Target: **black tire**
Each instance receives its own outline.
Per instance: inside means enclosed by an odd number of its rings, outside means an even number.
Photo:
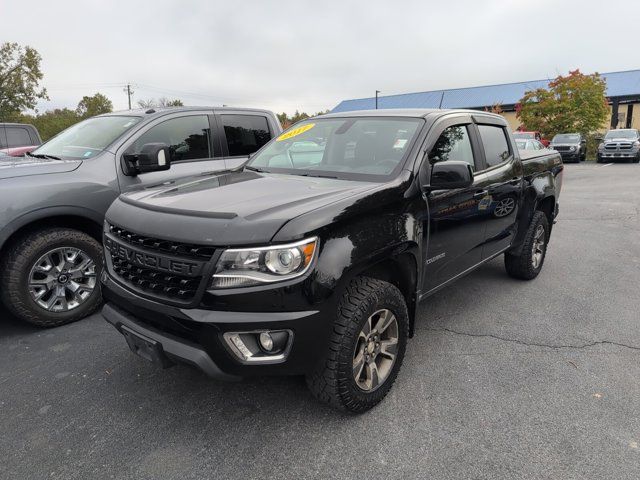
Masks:
[[[597,155],[596,159],[596,163],[604,163],[602,157],[599,155]]]
[[[403,295],[396,287],[386,282],[366,277],[358,277],[351,282],[340,302],[326,357],[311,374],[307,375],[307,385],[317,399],[337,409],[354,413],[362,413],[374,407],[385,397],[391,388],[401,367],[405,352],[409,329],[409,321],[406,304]],[[373,391],[365,391],[358,386],[354,377],[353,362],[360,333],[368,319],[380,309],[388,309],[396,316],[398,330],[398,340],[395,361],[385,379]]]
[[[532,220],[525,236],[522,248],[519,255],[515,255],[509,252],[505,253],[505,267],[507,272],[511,277],[524,280],[530,280],[536,278],[542,269],[546,255],[547,247],[550,234],[549,223],[545,213],[541,211],[536,211],[533,216]],[[537,264],[534,261],[534,244],[537,230],[541,225],[544,230],[543,239],[542,255]]]
[[[639,154],[633,159],[633,163],[640,163],[640,154]]]
[[[100,243],[95,239],[87,234],[77,230],[62,228],[50,228],[29,233],[19,238],[11,244],[0,262],[0,298],[10,312],[20,319],[33,325],[41,327],[54,327],[77,321],[94,312],[101,305],[101,297],[99,277],[102,267],[102,249]],[[92,292],[75,308],[59,312],[49,311],[35,302],[30,293],[28,286],[30,273],[36,262],[44,255],[54,248],[67,247],[79,249],[86,253],[95,263],[95,286]]]

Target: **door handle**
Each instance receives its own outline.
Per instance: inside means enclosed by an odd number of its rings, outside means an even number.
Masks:
[[[474,193],[472,198],[475,199],[482,198],[488,195],[489,192],[486,190],[479,190]]]

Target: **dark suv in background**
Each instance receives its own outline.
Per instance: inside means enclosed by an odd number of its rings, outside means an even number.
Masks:
[[[5,159],[0,162],[0,249],[0,297],[12,313],[30,323],[42,326],[54,326],[80,319],[95,310],[101,300],[98,278],[102,267],[102,228],[104,213],[120,193],[162,185],[169,189],[176,178],[237,168],[247,161],[248,156],[281,132],[281,127],[274,113],[263,110],[203,107],[189,107],[123,111],[97,116],[79,123],[62,132],[23,158]],[[147,166],[149,151],[159,145],[164,146],[166,168],[151,172]]]
[[[597,162],[602,163],[606,161],[621,160],[627,160],[634,163],[640,162],[640,131],[636,129],[617,129],[608,131],[603,140],[603,142],[598,145]]]
[[[581,133],[562,133],[554,136],[549,146],[551,148],[559,152],[562,158],[563,162],[578,162],[586,160],[587,146],[586,138]]]

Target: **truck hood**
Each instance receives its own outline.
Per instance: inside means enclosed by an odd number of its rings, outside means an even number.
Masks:
[[[108,221],[145,235],[202,244],[232,245],[268,242],[287,221],[326,205],[361,193],[376,187],[374,183],[292,175],[266,174],[249,171],[235,171],[221,174],[189,178],[167,183],[122,195],[113,205],[107,214]]]
[[[69,172],[77,169],[82,164],[82,160],[65,160],[43,159],[28,157],[10,158],[12,157],[0,157],[0,179],[12,178],[17,177],[24,176],[48,174]]]

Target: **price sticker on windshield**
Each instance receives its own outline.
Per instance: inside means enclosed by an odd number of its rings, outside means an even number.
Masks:
[[[289,139],[299,135],[311,129],[315,126],[315,123],[309,123],[284,133],[277,137],[276,141],[281,141]]]

